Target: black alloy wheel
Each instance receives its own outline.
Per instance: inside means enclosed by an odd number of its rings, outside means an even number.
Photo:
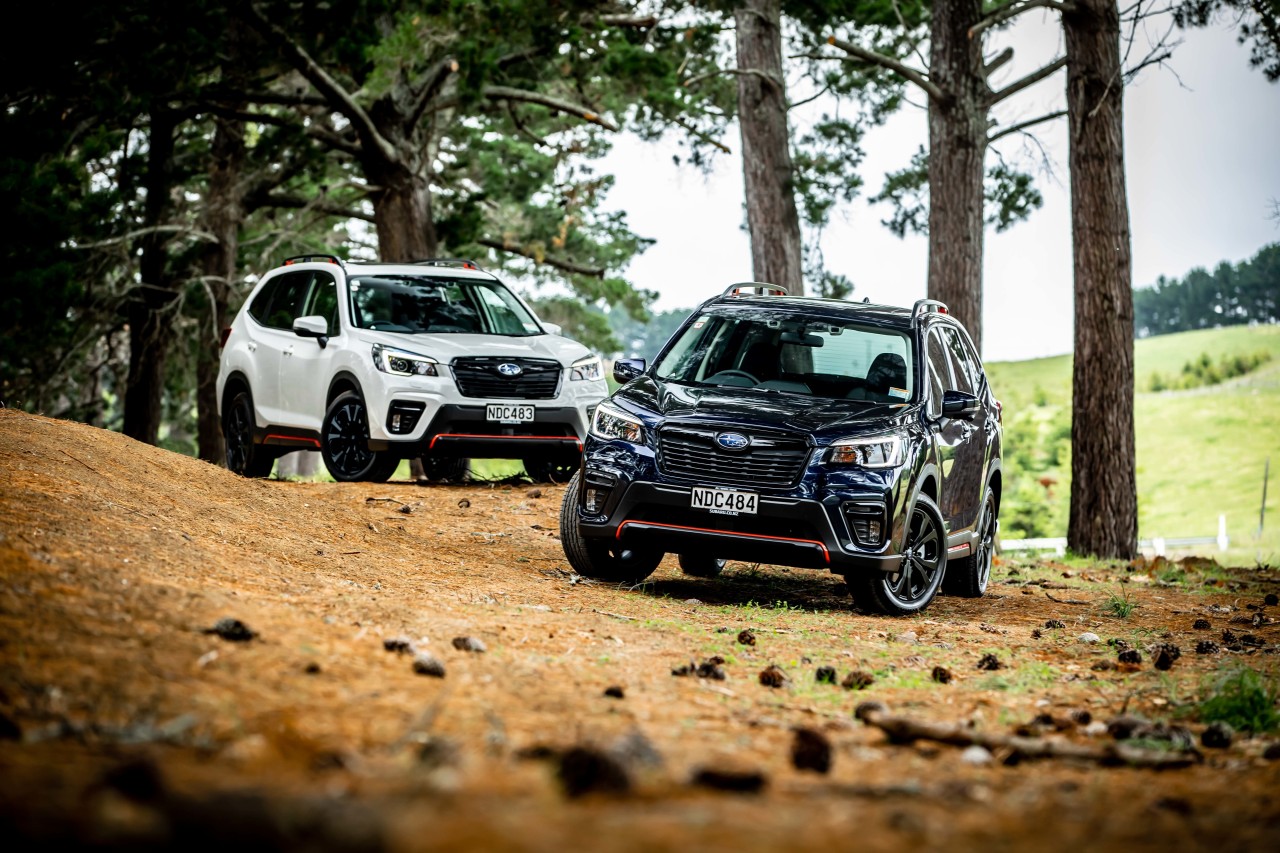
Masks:
[[[936,504],[926,495],[920,494],[911,512],[900,565],[896,573],[869,572],[861,576],[861,584],[856,584],[851,578],[850,589],[860,588],[864,602],[885,614],[899,616],[917,613],[924,609],[936,595],[946,569],[946,548],[945,527]]]
[[[223,428],[226,464],[229,470],[244,477],[261,478],[269,476],[275,463],[275,456],[262,445],[253,441],[254,417],[252,397],[246,389],[235,394],[223,415]]]
[[[726,566],[727,560],[699,555],[693,555],[679,554],[678,559],[679,565],[683,573],[692,577],[707,578],[713,578],[719,576]]]
[[[578,574],[591,579],[628,586],[639,585],[655,571],[664,554],[660,551],[632,549],[610,541],[588,539],[582,536],[579,528],[577,513],[582,478],[580,474],[573,477],[565,491],[560,514],[560,532],[562,547],[570,565]]]
[[[367,409],[363,400],[356,392],[348,391],[336,397],[327,410],[322,425],[321,453],[326,467],[335,480],[343,482],[385,482],[395,471],[399,464],[399,457],[389,453],[370,450],[368,446],[369,436]]]
[[[989,582],[995,548],[995,540],[998,530],[998,508],[993,491],[989,486],[985,492],[981,513],[977,524],[978,538],[972,554],[964,558],[952,561],[948,564],[942,590],[948,594],[970,598],[981,597],[985,592]]]

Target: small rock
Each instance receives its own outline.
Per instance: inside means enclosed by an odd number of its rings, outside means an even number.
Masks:
[[[611,685],[604,690],[604,696],[611,698],[620,699],[626,698],[625,697],[624,687],[617,685]]]
[[[406,637],[402,636],[383,639],[383,646],[386,651],[402,654],[412,653],[414,649],[414,645],[413,641]]]
[[[468,508],[472,505],[468,498],[463,498],[457,501],[457,506],[460,508]]]
[[[768,779],[762,772],[755,770],[742,770],[703,768],[696,771],[691,780],[692,785],[728,792],[755,794],[764,789]]]
[[[1197,618],[1193,623],[1193,629],[1198,630],[1207,630],[1211,629],[1211,623],[1206,618]]]
[[[941,666],[935,666],[932,670],[931,677],[934,682],[945,685],[951,682],[953,677],[951,671],[945,667]]]
[[[1111,671],[1117,669],[1115,662],[1108,660],[1100,660],[1091,665],[1091,671]]]
[[[1132,738],[1136,732],[1147,727],[1149,723],[1143,718],[1132,715],[1123,715],[1110,720],[1107,725],[1107,732],[1116,740],[1126,740]]]
[[[820,732],[806,728],[795,729],[791,752],[792,765],[798,770],[825,774],[829,772],[832,764],[832,746],[828,738]]]
[[[413,670],[416,674],[429,676],[439,678],[445,677],[445,668],[443,663],[431,654],[425,652],[421,652],[415,655],[412,666]]]
[[[304,673],[310,675],[315,675],[320,674],[322,670],[320,665],[315,662],[309,662],[304,668]]]
[[[753,646],[756,644],[756,637],[752,629],[748,628],[740,631],[737,638],[737,642],[742,645]]]
[[[1064,629],[1066,626],[1062,620],[1056,619],[1049,619],[1044,623],[1044,627],[1048,629]]]
[[[704,602],[696,598],[684,599],[684,603],[693,606],[700,606],[704,604]]]
[[[981,657],[977,664],[977,668],[981,670],[994,671],[1003,667],[996,655],[989,653]]]
[[[632,786],[631,777],[625,765],[615,757],[606,752],[590,747],[578,746],[570,749],[560,756],[557,772],[557,777],[566,795],[572,799],[594,793],[618,795],[628,793]]]
[[[1090,644],[1098,644],[1102,639],[1096,633],[1090,632],[1084,632],[1077,638],[1079,642]]]
[[[1274,593],[1268,593],[1264,599],[1264,604],[1267,606],[1275,606],[1280,604],[1280,596]]]
[[[468,636],[454,637],[451,643],[456,650],[477,653],[483,653],[487,651],[486,645],[479,639]]]
[[[543,494],[542,490],[538,488],[534,488],[529,490],[525,492],[527,498],[534,499],[540,499]]]
[[[907,644],[919,644],[919,639],[915,631],[907,631],[897,637],[897,641]]]
[[[1095,720],[1085,725],[1082,730],[1085,735],[1089,737],[1097,737],[1102,735],[1108,733],[1108,728],[1107,724],[1097,720]]]
[[[401,505],[397,512],[408,515],[414,513],[414,508],[410,505]]]
[[[638,729],[634,729],[612,742],[609,747],[609,753],[629,768],[636,769],[645,768],[656,769],[665,765],[664,758],[651,741]]]
[[[1231,746],[1235,733],[1233,727],[1227,723],[1219,721],[1211,724],[1201,733],[1200,741],[1204,747],[1212,749],[1225,749]]]
[[[961,754],[960,758],[963,763],[975,766],[983,766],[991,764],[994,758],[991,752],[984,747],[976,744],[973,744],[964,749]]]
[[[837,680],[837,673],[834,667],[826,666],[822,666],[817,669],[815,673],[815,682],[820,683],[835,684]]]
[[[842,682],[842,686],[846,689],[853,690],[862,690],[874,683],[875,679],[872,674],[862,671],[853,671],[848,673]]]
[[[1276,760],[1280,760],[1280,743],[1272,743],[1263,751],[1262,756],[1264,759],[1273,761]]]
[[[1211,640],[1203,640],[1196,643],[1195,652],[1202,655],[1216,654],[1220,652],[1219,644]]]
[[[232,618],[224,618],[217,621],[212,628],[204,629],[202,633],[215,635],[225,640],[233,642],[246,642],[259,636],[240,620]]]
[[[853,714],[854,718],[859,720],[865,722],[867,717],[873,714],[887,713],[887,706],[882,702],[874,700],[870,700],[859,703],[855,708]]]
[[[780,668],[775,665],[771,665],[759,673],[759,683],[765,686],[773,688],[781,688],[787,682],[788,678]]]
[[[1127,648],[1119,652],[1117,659],[1120,663],[1127,664],[1141,664],[1142,660],[1141,654],[1137,649]]]

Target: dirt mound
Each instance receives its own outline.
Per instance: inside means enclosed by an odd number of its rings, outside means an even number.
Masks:
[[[646,586],[628,591],[573,576],[555,535],[562,488],[471,484],[453,487],[255,481],[97,429],[0,409],[0,828],[22,840],[100,845],[236,843],[327,849],[549,848],[588,841],[593,849],[845,847],[856,833],[859,847],[1034,845],[1048,849],[1194,847],[1259,848],[1278,830],[1280,763],[1263,757],[1270,741],[1237,735],[1225,749],[1192,747],[1204,727],[1193,711],[1214,673],[1241,665],[1274,677],[1276,630],[1263,596],[1277,589],[1272,575],[1197,565],[1167,585],[1124,566],[998,565],[990,594],[978,601],[940,598],[923,617],[894,621],[854,611],[839,578],[815,572],[734,563],[716,580],[686,579],[670,557]],[[966,749],[913,735],[900,745],[852,715],[868,699],[888,709],[863,709],[862,720],[908,719],[984,736]],[[1142,747],[1177,755],[1176,770],[1105,765],[1094,753],[1124,756],[1104,724],[1124,714]],[[828,773],[792,759],[797,729],[830,742]],[[1037,759],[1019,739],[1062,745]],[[772,666],[784,674],[777,687],[762,686],[758,674]]]

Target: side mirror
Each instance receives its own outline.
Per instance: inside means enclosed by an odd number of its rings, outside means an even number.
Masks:
[[[971,420],[980,412],[980,402],[976,396],[969,393],[953,390],[948,390],[943,393],[942,408],[942,414],[947,417]]]
[[[561,325],[555,323],[543,322],[541,324],[545,331],[549,334],[560,336],[563,336],[563,329]]]
[[[616,381],[623,384],[643,374],[648,366],[644,358],[626,358],[615,360],[613,367],[613,376]]]
[[[293,324],[293,332],[300,337],[316,338],[321,348],[327,347],[329,330],[326,318],[318,315],[296,318]]]

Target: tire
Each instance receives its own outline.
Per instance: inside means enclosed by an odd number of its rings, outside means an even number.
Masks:
[[[946,540],[944,523],[936,504],[924,493],[917,497],[909,517],[907,534],[903,549],[903,561],[897,573],[889,574],[876,571],[846,578],[858,601],[886,615],[899,616],[912,615],[925,609],[937,593],[946,570]]]
[[[581,467],[578,459],[563,459],[559,460],[551,459],[544,460],[524,459],[522,463],[527,475],[533,482],[560,484],[567,483]]]
[[[573,477],[565,491],[560,514],[560,534],[563,550],[572,568],[580,575],[592,579],[629,586],[638,585],[653,573],[663,557],[663,552],[637,551],[623,548],[608,541],[586,539],[580,533],[577,515],[581,478],[580,474]]]
[[[424,455],[421,460],[425,474],[430,481],[454,483],[460,483],[465,481],[470,473],[469,464],[469,459],[462,457],[451,457]]]
[[[977,527],[979,538],[972,554],[948,564],[942,587],[944,593],[967,598],[979,598],[985,593],[989,581],[995,546],[995,539],[998,528],[998,510],[992,489],[988,487],[985,492]]]
[[[338,482],[384,482],[394,473],[401,459],[394,453],[372,451],[368,448],[369,432],[366,406],[359,394],[349,390],[336,397],[327,410],[322,423],[321,436],[321,451],[323,460],[330,474]]]
[[[275,463],[275,454],[263,445],[254,443],[253,434],[255,420],[251,393],[247,390],[240,390],[233,398],[223,414],[222,426],[226,447],[225,455],[227,468],[234,473],[251,478],[264,478],[270,475]]]
[[[727,562],[725,559],[720,559],[698,555],[690,555],[680,554],[678,560],[682,572],[687,575],[700,578],[714,578],[721,574]]]

